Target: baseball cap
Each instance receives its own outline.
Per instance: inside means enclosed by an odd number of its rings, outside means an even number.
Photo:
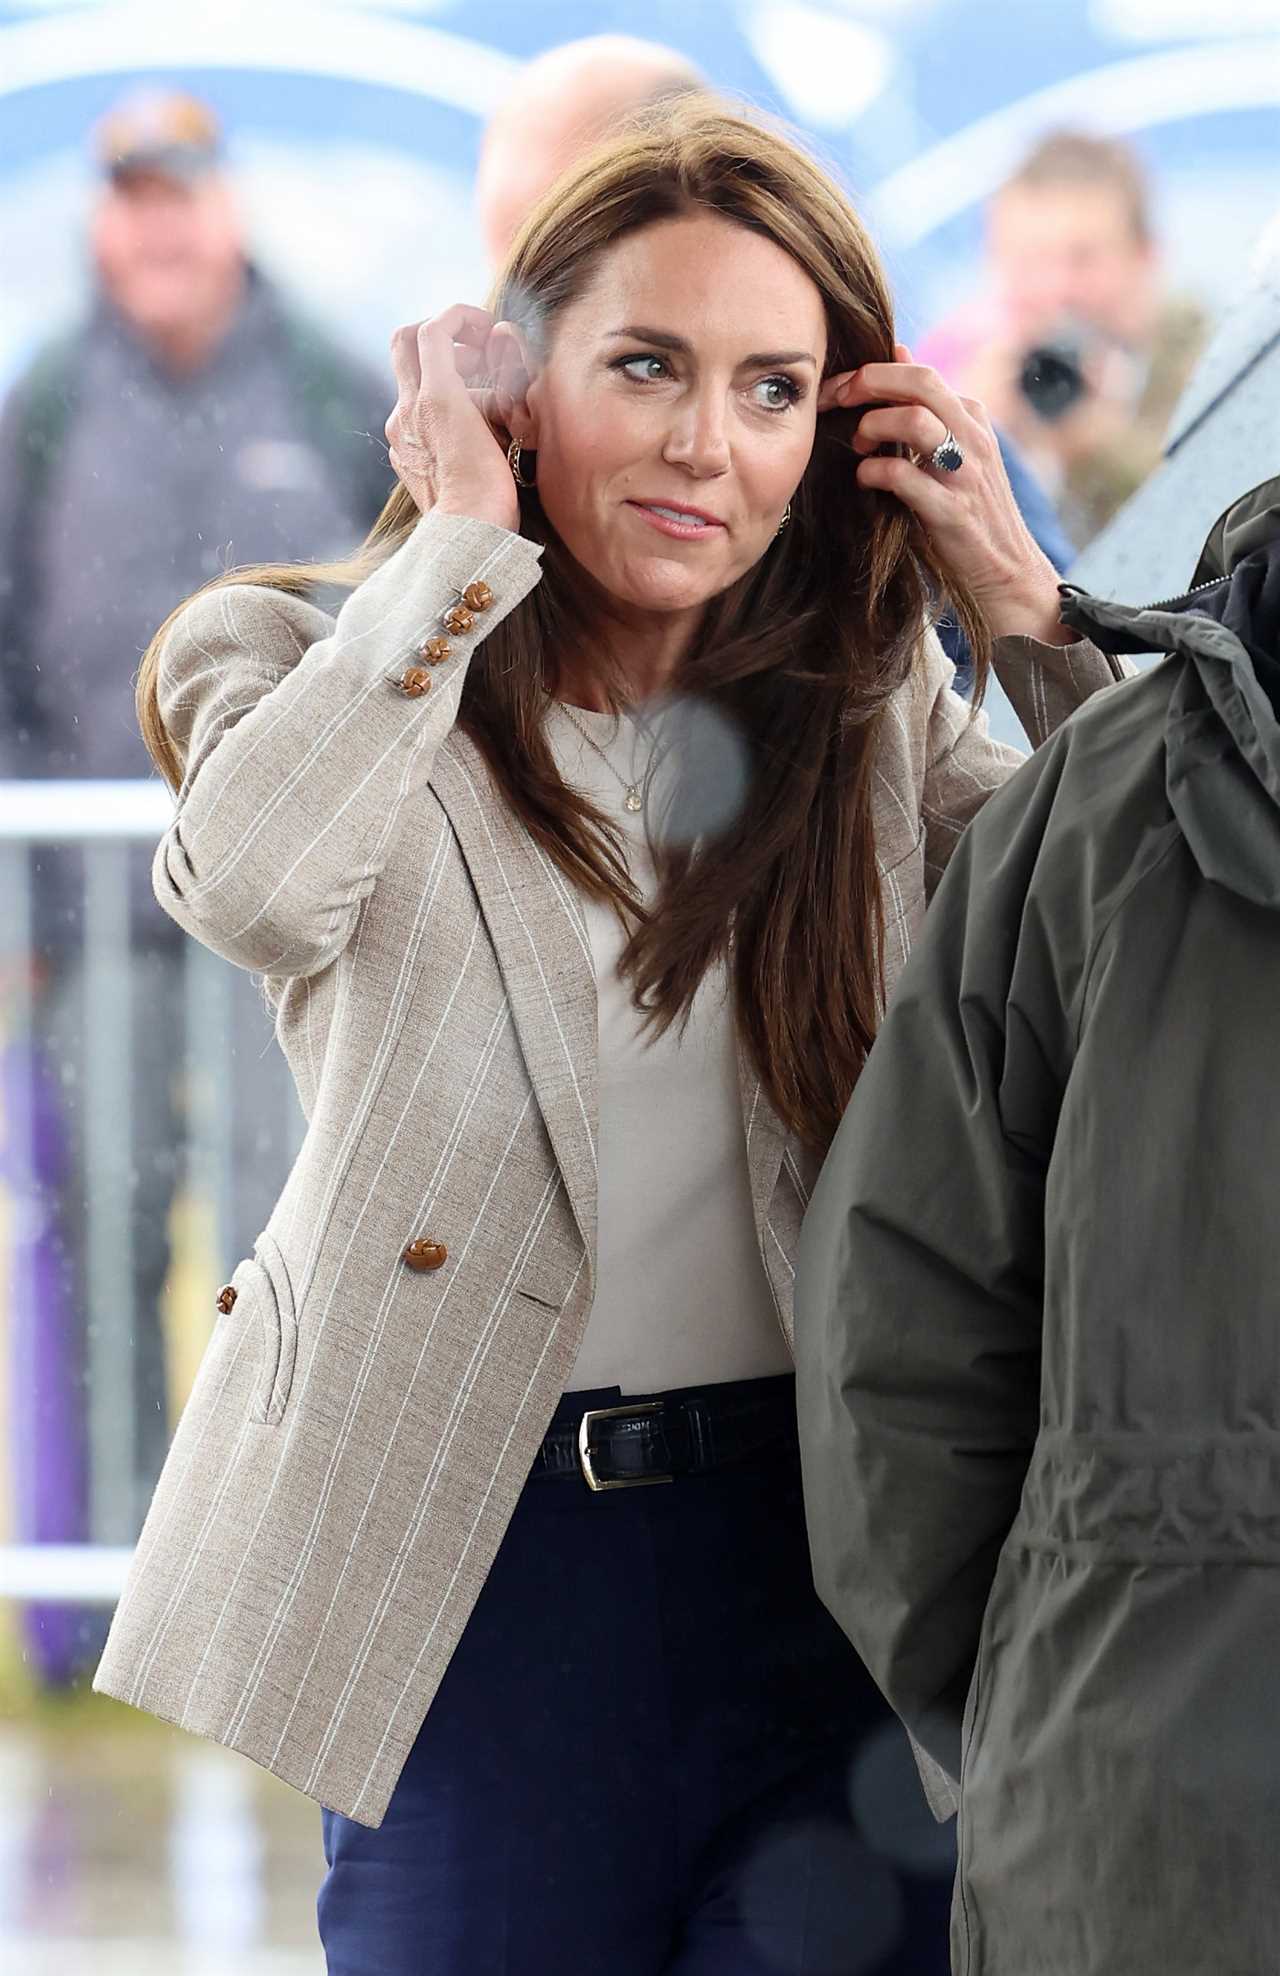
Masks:
[[[150,171],[188,182],[218,167],[222,152],[221,128],[210,106],[183,92],[149,91],[131,95],[109,110],[95,130],[94,147],[99,168],[113,179],[138,171]]]

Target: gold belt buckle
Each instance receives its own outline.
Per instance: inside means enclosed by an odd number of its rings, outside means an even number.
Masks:
[[[580,1468],[589,1488],[594,1492],[630,1488],[675,1481],[672,1474],[644,1475],[611,1479],[600,1479],[594,1468],[589,1436],[592,1422],[602,1419],[659,1413],[663,1410],[661,1401],[630,1406],[589,1410],[583,1414],[578,1431],[578,1453]]]

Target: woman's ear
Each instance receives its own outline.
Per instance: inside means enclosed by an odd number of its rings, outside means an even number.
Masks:
[[[521,447],[536,450],[538,417],[530,403],[530,390],[534,369],[524,334],[516,324],[503,321],[494,325],[487,340],[485,358],[500,415],[508,431]]]

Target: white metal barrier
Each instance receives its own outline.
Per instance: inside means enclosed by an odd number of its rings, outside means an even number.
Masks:
[[[173,798],[161,781],[30,780],[0,781],[0,964],[7,1038],[34,1037],[38,993],[29,965],[38,902],[32,860],[44,846],[80,847],[83,859],[83,1023],[77,1038],[75,1113],[87,1185],[80,1219],[83,1244],[85,1443],[89,1485],[88,1543],[0,1543],[0,1597],[36,1601],[113,1601],[119,1592],[136,1530],[138,1485],[121,1443],[135,1408],[134,1259],[129,1160],[121,1150],[130,1146],[136,989],[130,962],[130,864],[162,835],[173,814]],[[182,949],[180,1031],[185,1036],[184,1141],[174,1150],[186,1188],[211,1206],[219,1252],[230,1259],[243,1251],[244,1234],[231,1238],[235,1215],[234,1128],[238,1103],[253,1109],[252,1086],[262,1082],[258,1057],[271,1042],[255,984],[192,940]],[[34,1152],[24,1167],[24,1147],[35,1147],[35,1081],[20,1049],[11,1053],[6,1088],[11,1191],[14,1162],[36,1192]],[[272,1123],[284,1169],[300,1141],[303,1122],[288,1090]],[[253,1077],[236,1078],[234,1038],[251,1032]],[[10,1254],[0,1264],[12,1278]],[[35,1302],[26,1314],[37,1323]]]
[[[0,1598],[43,1603],[115,1603],[119,1597],[133,1552],[131,1546],[87,1545],[44,1543],[0,1545]]]

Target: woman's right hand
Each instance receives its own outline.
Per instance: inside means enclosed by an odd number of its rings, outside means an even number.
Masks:
[[[509,394],[491,383],[471,383],[489,375],[494,320],[485,310],[458,303],[432,319],[398,328],[391,338],[392,361],[398,388],[397,402],[385,426],[391,465],[421,511],[434,510],[462,515],[519,531],[519,507],[515,483],[494,427],[504,428],[512,408]]]

